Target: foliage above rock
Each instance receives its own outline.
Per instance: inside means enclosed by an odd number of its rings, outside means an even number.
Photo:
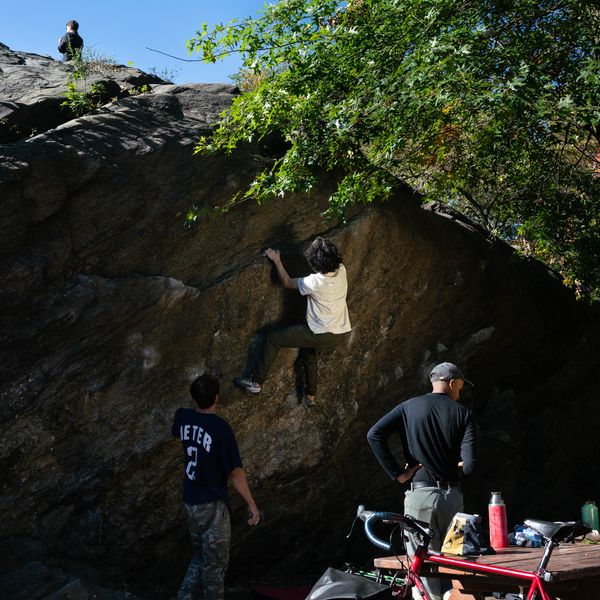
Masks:
[[[452,205],[500,237],[520,245],[524,252],[541,258],[561,272],[566,282],[597,299],[600,287],[599,178],[600,68],[598,38],[600,11],[591,0],[348,0],[282,0],[266,7],[258,19],[250,18],[209,29],[205,26],[187,46],[200,53],[205,61],[214,61],[235,51],[243,54],[247,89],[224,115],[212,138],[200,140],[198,151],[229,151],[242,141],[265,136],[278,129],[288,141],[286,154],[250,186],[247,195],[260,199],[290,191],[310,191],[323,168],[342,172],[341,182],[330,200],[331,210],[342,210],[351,203],[387,197],[399,180],[408,183],[428,198]]]

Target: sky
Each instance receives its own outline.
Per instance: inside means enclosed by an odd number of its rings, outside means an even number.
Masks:
[[[4,0],[0,13],[0,41],[11,49],[50,56],[60,61],[61,57],[57,50],[57,39],[64,34],[66,22],[72,19],[79,21],[79,32],[86,48],[90,48],[94,54],[110,57],[120,64],[130,64],[147,72],[154,68],[159,75],[168,73],[178,83],[198,82],[203,83],[230,82],[230,76],[240,68],[240,58],[229,58],[213,65],[200,62],[182,62],[146,49],[148,47],[185,59],[197,59],[198,55],[188,55],[185,44],[200,28],[203,21],[210,25],[256,15],[264,8],[265,0],[146,0],[142,2],[130,0],[79,0],[75,2],[64,0]]]

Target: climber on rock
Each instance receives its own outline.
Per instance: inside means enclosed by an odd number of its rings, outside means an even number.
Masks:
[[[305,254],[314,273],[300,278],[290,278],[283,264],[278,250],[269,248],[264,253],[274,264],[281,284],[287,289],[297,290],[307,298],[306,323],[278,328],[268,334],[262,351],[255,358],[254,372],[250,378],[238,377],[234,378],[233,382],[236,386],[253,394],[260,394],[263,384],[280,348],[299,348],[306,384],[303,402],[310,407],[315,406],[318,374],[317,353],[335,348],[345,340],[351,328],[346,301],[347,289],[347,277],[341,254],[335,245],[322,237],[316,237]]]

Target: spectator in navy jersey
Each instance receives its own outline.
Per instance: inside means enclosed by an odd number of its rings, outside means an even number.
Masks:
[[[224,576],[228,565],[231,531],[229,508],[228,483],[229,481],[248,505],[248,525],[256,525],[260,518],[260,513],[250,491],[242,464],[235,436],[228,422],[215,413],[219,395],[219,381],[205,373],[192,383],[190,392],[198,408],[180,408],[176,411],[172,427],[172,434],[181,441],[184,459],[183,486],[183,497],[194,554],[178,593],[177,600],[224,600]]]

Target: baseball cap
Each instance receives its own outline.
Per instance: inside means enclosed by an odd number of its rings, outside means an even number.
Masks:
[[[453,379],[464,379],[465,385],[474,386],[474,384],[465,378],[461,370],[455,365],[449,362],[443,362],[434,367],[430,374],[430,379],[432,382],[439,381],[449,381]]]

